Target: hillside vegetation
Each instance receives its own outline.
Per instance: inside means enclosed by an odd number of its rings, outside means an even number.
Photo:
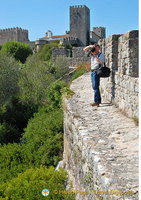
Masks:
[[[73,200],[75,195],[55,194],[53,192],[57,187],[57,190],[65,190],[67,181],[67,173],[62,169],[55,171],[58,162],[63,159],[63,117],[62,102],[64,95],[68,96],[73,94],[68,87],[68,84],[63,79],[59,80],[64,74],[69,72],[66,57],[60,58],[59,57],[54,66],[52,62],[52,48],[58,46],[58,42],[45,45],[41,52],[32,54],[31,50],[28,46],[15,42],[8,42],[1,47],[0,54],[0,200],[38,200],[44,198],[41,193],[44,188],[47,188],[50,192],[48,199],[61,200],[66,199]]]

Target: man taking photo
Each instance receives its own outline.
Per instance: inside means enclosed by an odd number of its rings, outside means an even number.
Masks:
[[[92,105],[90,106],[99,106],[100,103],[101,105],[101,96],[99,88],[100,82],[100,77],[97,73],[97,71],[100,67],[104,65],[104,55],[100,50],[100,46],[96,44],[92,45],[90,45],[86,47],[83,49],[85,52],[89,52],[89,54],[91,57],[91,75],[92,87],[94,91],[94,102],[90,104]]]

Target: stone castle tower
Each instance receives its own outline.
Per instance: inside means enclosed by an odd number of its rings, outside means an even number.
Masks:
[[[106,34],[105,33],[105,27],[93,27],[93,31],[99,36],[100,36],[101,39],[105,38]]]
[[[16,28],[0,29],[0,43],[2,46],[5,42],[10,41],[26,42],[29,42],[28,35],[28,30],[23,29],[16,27]]]
[[[90,36],[90,12],[89,8],[88,8],[84,5],[85,6],[80,5],[82,6],[70,6],[70,36],[73,37],[78,38],[79,44],[81,46],[85,46],[89,44]]]

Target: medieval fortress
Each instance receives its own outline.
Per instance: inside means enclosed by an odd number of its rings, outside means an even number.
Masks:
[[[13,40],[30,44],[33,49],[35,46],[37,51],[41,51],[42,46],[52,41],[58,40],[65,46],[54,48],[52,52],[54,63],[58,56],[65,56],[68,62],[69,66],[76,66],[79,64],[90,63],[90,59],[83,50],[84,46],[95,43],[99,44],[103,53],[105,54],[105,63],[112,70],[109,78],[101,79],[100,88],[103,99],[107,100],[113,105],[109,106],[104,105],[94,110],[87,104],[92,97],[90,77],[90,72],[85,74],[77,79],[71,84],[71,88],[75,93],[72,98],[65,99],[64,104],[64,146],[63,161],[69,175],[69,178],[72,182],[74,188],[82,191],[86,190],[89,191],[93,190],[98,191],[123,191],[127,192],[133,190],[135,194],[126,196],[122,195],[111,195],[107,194],[102,197],[96,194],[90,193],[87,195],[81,195],[77,194],[76,200],[103,200],[119,200],[123,199],[134,200],[138,200],[138,129],[133,120],[138,121],[139,114],[138,112],[139,108],[138,67],[138,30],[130,30],[125,34],[114,34],[105,38],[105,27],[94,27],[90,32],[90,10],[85,6],[70,6],[70,30],[63,35],[53,36],[53,33],[49,30],[44,37],[38,39],[34,42],[29,41],[28,36],[28,30],[24,30],[20,28],[15,28],[0,30],[0,45]],[[73,47],[70,49],[64,45],[68,43]]]
[[[33,42],[29,41],[28,34],[28,30],[17,27],[13,27],[15,28],[0,29],[0,44],[3,45],[8,41],[14,41],[23,42],[29,44],[33,50],[35,42]]]
[[[82,6],[70,6],[70,30],[65,32],[67,33],[65,35],[53,36],[52,32],[50,31],[47,32],[45,37],[37,39],[35,43],[37,47],[37,50],[40,50],[44,44],[45,44],[54,40],[60,40],[60,43],[67,44],[65,43],[69,43],[73,46],[77,46],[77,47],[89,45],[91,43],[95,43],[100,39],[105,38],[105,28],[103,27],[93,27],[93,29],[94,30],[90,31],[90,12],[89,8],[84,5],[85,6],[80,5]]]
[[[75,46],[85,46],[91,43],[97,42],[100,39],[105,38],[105,28],[103,27],[93,27],[93,31],[90,31],[90,10],[84,5],[85,6],[80,5],[82,6],[70,6],[70,31],[66,31],[66,34],[63,35],[53,36],[53,34],[50,30],[47,32],[45,37],[40,38],[33,42],[29,41],[28,34],[28,30],[26,30],[16,27],[17,28],[0,29],[0,43],[2,46],[5,42],[15,40],[15,41],[24,42],[30,44],[32,48],[34,43],[35,44],[38,52],[41,49],[43,45],[54,40],[60,40],[60,43],[64,43],[68,42]]]
[[[16,28],[0,29],[0,44],[2,45],[8,41],[12,41],[15,40],[13,41],[25,42],[29,42],[28,35],[28,30],[26,30],[16,27]]]
[[[65,56],[67,59],[70,66],[74,66],[78,64],[90,62],[90,58],[83,52],[83,47],[90,44],[99,43],[102,51],[105,55],[105,61],[107,65],[111,68],[112,72],[110,78],[108,78],[108,82],[104,83],[103,86],[104,93],[107,98],[114,103],[123,111],[130,117],[138,118],[138,31],[136,30],[130,31],[124,35],[122,34],[112,35],[105,39],[105,27],[93,27],[93,31],[90,31],[90,11],[88,7],[80,5],[81,6],[70,6],[70,30],[65,32],[67,34],[53,36],[53,33],[49,30],[44,37],[38,39],[34,42],[29,41],[28,36],[28,31],[20,28],[11,28],[0,30],[0,44],[4,44],[5,42],[14,40],[16,41],[28,43],[33,49],[36,45],[36,50],[39,51],[46,44],[52,42],[50,41],[59,40],[61,44],[65,44],[70,43],[73,47],[72,49],[68,49],[65,47],[57,47],[53,49],[53,63],[58,56]]]

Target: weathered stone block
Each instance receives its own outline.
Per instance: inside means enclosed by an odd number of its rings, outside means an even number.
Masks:
[[[133,31],[129,31],[127,34],[128,38],[138,38],[138,30],[131,30]]]

